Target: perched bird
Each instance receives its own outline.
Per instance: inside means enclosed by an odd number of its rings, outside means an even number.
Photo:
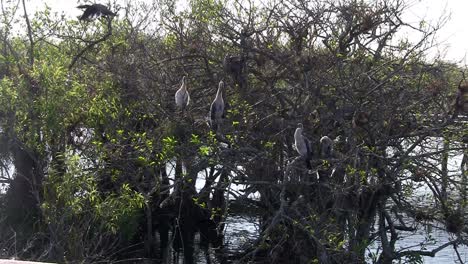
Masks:
[[[183,110],[189,105],[190,97],[187,88],[186,77],[185,75],[182,79],[182,83],[180,88],[176,91],[175,96],[175,102],[177,107]]]
[[[108,17],[113,16],[111,17],[116,16],[116,13],[110,11],[108,7],[104,5],[100,4],[94,4],[90,5],[86,4],[84,5],[80,5],[76,7],[80,9],[84,9],[84,10],[83,14],[79,17],[79,20],[84,21],[91,21],[91,20],[101,16]]]
[[[210,107],[210,124],[213,130],[216,131],[221,123],[222,119],[223,117],[224,119],[224,114],[225,104],[223,98],[224,82],[220,80],[216,96]]]
[[[452,118],[456,118],[457,117],[459,113],[467,113],[468,111],[468,85],[466,84],[459,84],[458,89],[457,96],[454,104],[454,108],[452,116]]]
[[[332,157],[333,153],[333,141],[327,136],[323,136],[320,140],[320,145],[321,157],[324,158],[328,158]]]
[[[365,112],[355,112],[352,120],[352,124],[353,128],[364,127],[369,123],[369,115]]]
[[[306,163],[307,169],[312,169],[312,168],[310,160],[312,157],[312,151],[311,144],[310,140],[303,136],[303,124],[299,122],[298,126],[295,131],[294,135],[295,143],[295,147],[300,156],[305,159]]]
[[[225,72],[229,74],[233,79],[235,81],[240,85],[242,79],[242,75],[243,69],[245,65],[245,58],[240,56],[232,56],[228,54],[226,54],[223,61],[223,65]]]

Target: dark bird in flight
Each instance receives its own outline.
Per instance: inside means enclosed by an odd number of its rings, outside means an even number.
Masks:
[[[107,17],[111,17],[116,16],[116,13],[110,11],[108,7],[104,5],[100,4],[94,4],[90,5],[86,4],[84,5],[80,5],[76,7],[80,9],[84,9],[83,13],[79,18],[80,21],[90,21],[98,17],[102,16]]]

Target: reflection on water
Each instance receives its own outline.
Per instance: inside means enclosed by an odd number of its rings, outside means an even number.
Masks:
[[[233,251],[238,252],[243,250],[247,246],[252,244],[258,234],[258,222],[255,217],[243,216],[229,216],[226,223],[225,236],[226,247],[227,251]],[[424,250],[430,251],[449,241],[454,240],[454,236],[442,230],[436,229],[427,232],[423,230],[415,232],[417,233],[403,232],[401,239],[396,245],[398,249],[402,249],[421,250],[421,242],[428,241],[433,241],[425,244]],[[429,264],[460,263],[453,247],[450,246],[438,252],[435,257],[423,257],[424,263]],[[463,263],[468,262],[468,247],[464,246],[459,246],[458,249]],[[378,242],[369,248],[369,251],[375,252],[380,243]]]
[[[252,243],[256,238],[258,234],[258,221],[256,218],[249,216],[229,216],[226,222],[226,227],[225,231],[226,235],[225,243],[227,248],[232,251],[238,251],[243,249],[247,246],[252,244]]]
[[[399,250],[416,250],[431,251],[448,242],[457,239],[454,236],[441,229],[434,229],[427,232],[424,230],[419,230],[413,233],[411,232],[402,232],[400,238],[395,247]],[[456,254],[452,246],[448,246],[437,253],[435,257],[424,256],[423,260],[425,264],[460,263]],[[464,246],[459,246],[457,249],[460,254],[461,259],[465,264],[468,260],[468,247]],[[368,248],[368,253],[375,253],[380,246],[380,241],[378,241]],[[380,248],[379,252],[381,252]]]
[[[406,248],[411,246],[415,246],[414,250],[418,250],[422,248],[418,245],[420,245],[421,241],[425,241],[425,239],[433,239],[434,242],[431,244],[426,246],[426,250],[430,251],[449,241],[457,239],[450,234],[445,231],[441,230],[432,230],[428,235],[425,231],[421,230],[413,234],[404,237],[400,243],[396,243],[398,248]],[[448,263],[458,263],[458,258],[452,246],[450,246],[438,252],[435,257],[424,257],[424,263],[431,263],[435,264]],[[461,258],[465,264],[468,259],[468,247],[464,246],[459,246],[458,248]]]
[[[233,263],[234,261],[230,256],[243,251],[254,242],[258,235],[258,222],[257,218],[250,216],[229,216],[226,221],[225,232],[225,239],[224,248],[220,250],[210,248],[208,251],[201,249],[198,244],[198,238],[196,238],[195,252],[194,253],[195,263],[200,264],[222,264]],[[179,258],[179,263],[183,264],[182,258]]]

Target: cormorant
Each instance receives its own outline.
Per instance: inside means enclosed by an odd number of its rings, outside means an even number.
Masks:
[[[104,5],[100,4],[94,4],[90,5],[86,4],[84,5],[80,5],[76,8],[85,9],[83,13],[79,18],[79,20],[84,21],[90,21],[95,18],[102,16],[108,17],[111,16],[116,16],[116,13],[110,11],[108,7]]]

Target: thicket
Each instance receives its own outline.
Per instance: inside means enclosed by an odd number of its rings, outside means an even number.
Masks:
[[[253,206],[259,214],[260,230],[258,240],[233,257],[241,262],[276,263],[389,263],[400,260],[420,264],[422,256],[433,256],[444,248],[466,245],[467,168],[468,164],[466,109],[455,103],[458,85],[463,87],[463,69],[439,59],[426,59],[440,25],[406,23],[401,17],[408,4],[399,0],[360,1],[356,0],[334,1],[291,0],[259,2],[241,1],[193,0],[184,5],[169,1],[109,5],[119,16],[86,23],[52,13],[47,8],[32,15],[23,1],[2,1],[0,56],[0,151],[2,192],[0,196],[0,256],[63,262],[92,262],[125,259],[155,259],[171,261],[170,246],[184,253],[185,263],[192,263],[194,233],[199,233],[202,246],[222,247],[224,224],[232,205]],[[212,132],[207,124],[208,111],[220,79],[228,85],[224,95],[227,105],[226,118],[218,132]],[[451,234],[449,242],[443,244],[429,237],[414,248],[400,248],[396,245],[403,236],[424,229],[445,229]],[[293,147],[293,135],[298,123],[304,124],[304,132],[314,145],[313,169],[309,171]],[[189,107],[184,113],[174,107],[174,93],[179,88],[182,77],[186,75],[191,99]],[[334,140],[333,156],[322,156],[319,139],[325,135]],[[195,183],[203,176],[207,178],[202,189],[196,190]],[[241,183],[246,187],[236,192],[231,186]],[[436,243],[437,249],[427,250],[429,243]],[[371,244],[379,249],[366,252]],[[250,198],[257,191],[260,199]]]

